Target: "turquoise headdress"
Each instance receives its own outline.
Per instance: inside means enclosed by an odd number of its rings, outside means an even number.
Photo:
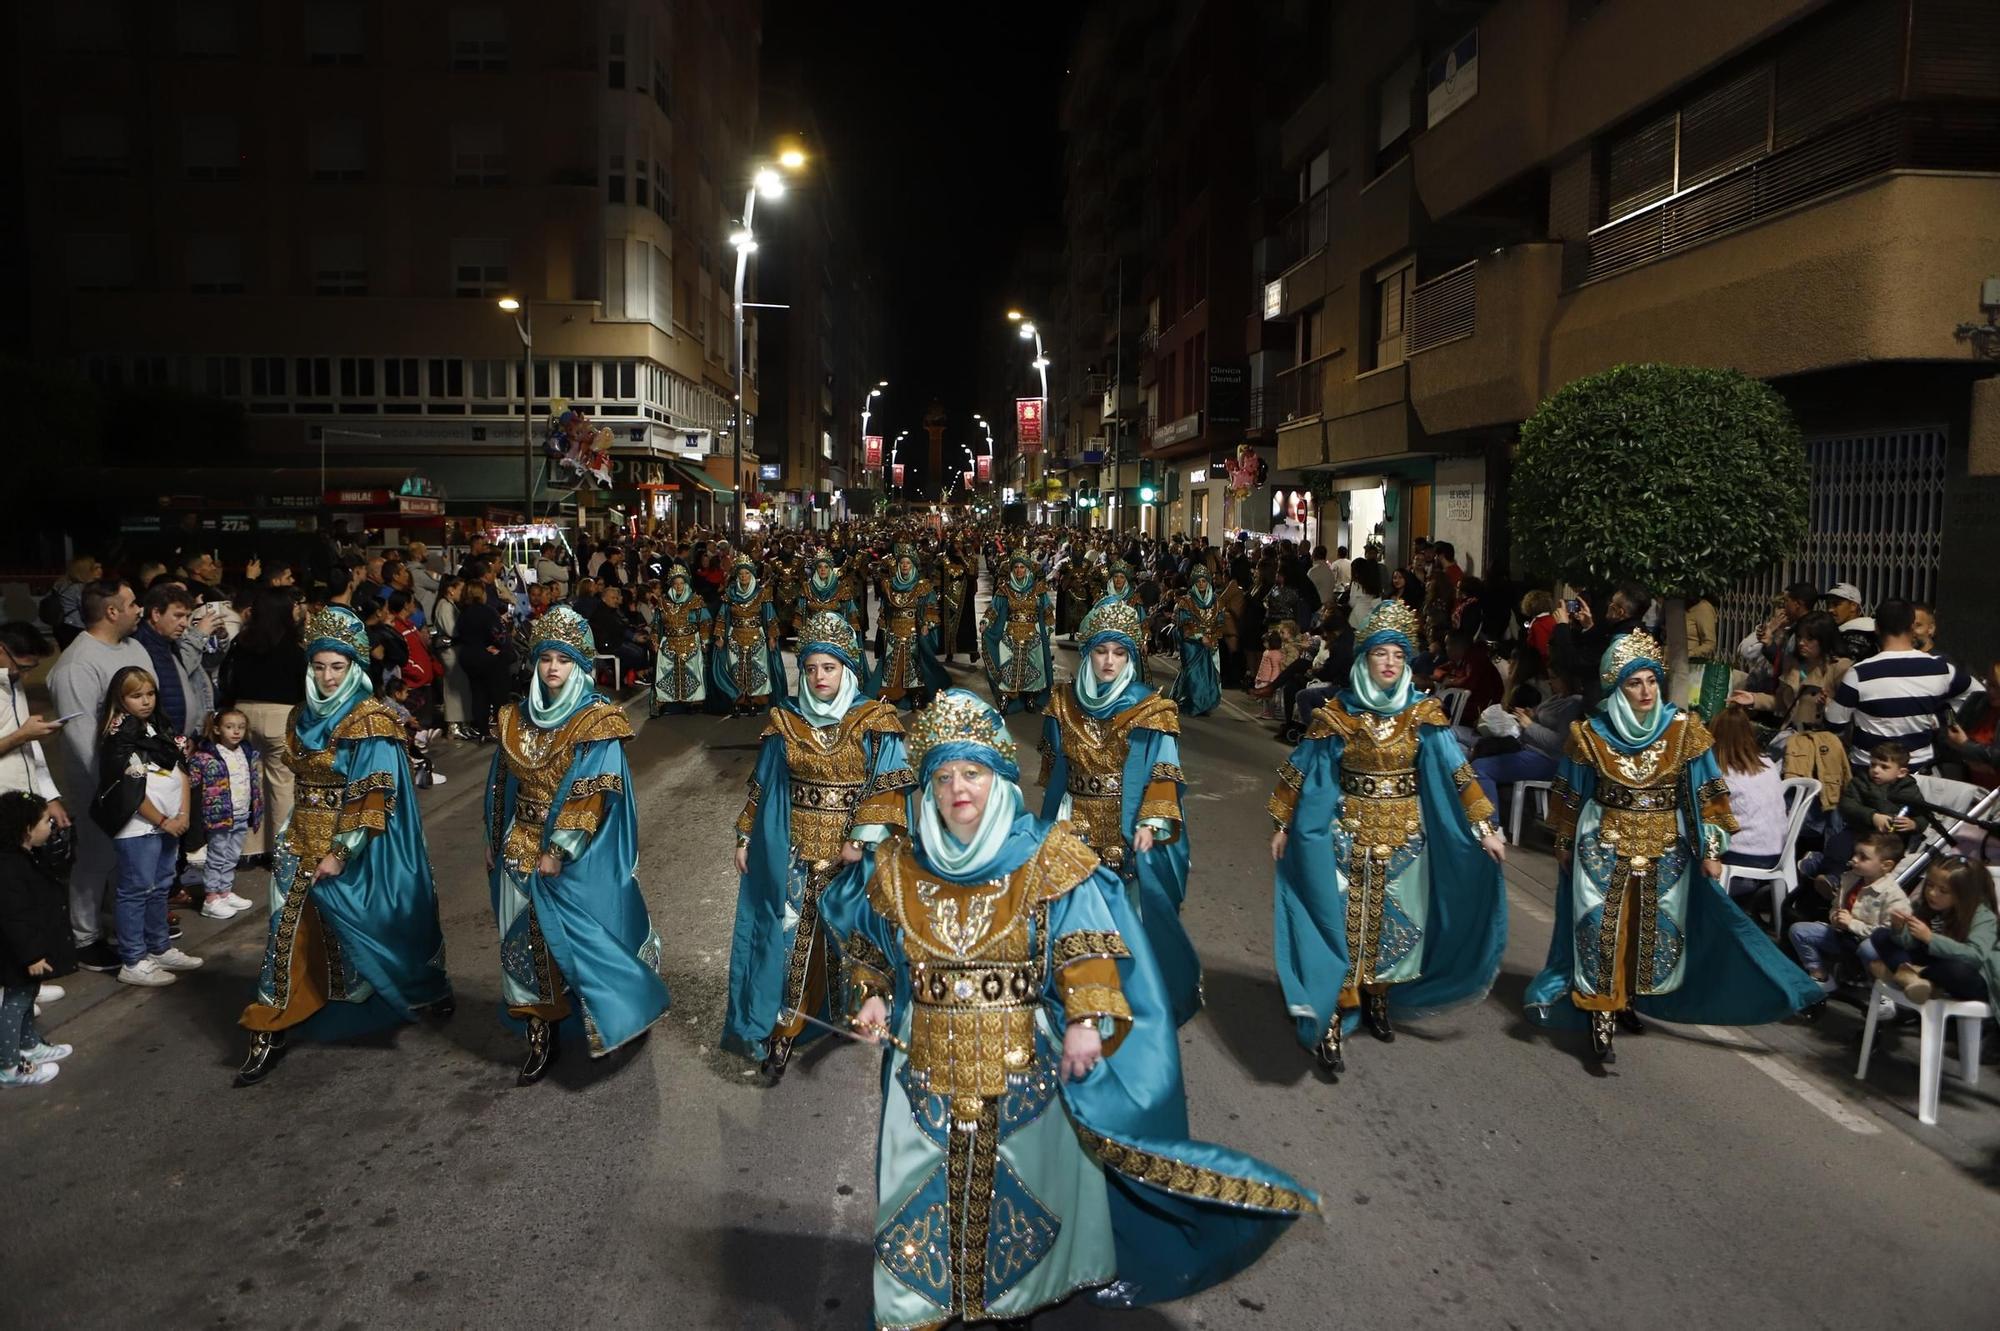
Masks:
[[[816,653],[834,655],[852,671],[859,675],[863,670],[861,645],[850,623],[841,615],[828,610],[811,615],[800,628],[798,654],[801,666],[808,656]]]
[[[1356,651],[1359,656],[1378,646],[1392,644],[1400,646],[1408,657],[1417,654],[1416,641],[1421,635],[1421,626],[1416,612],[1399,598],[1391,598],[1380,603],[1370,615],[1363,627]]]
[[[1010,781],[1019,780],[1017,749],[999,712],[983,699],[966,690],[954,688],[941,691],[931,706],[918,712],[908,728],[909,755],[918,763],[920,782],[928,783],[938,767],[948,761],[968,761],[984,765]]]
[[[1142,633],[1142,623],[1139,611],[1128,603],[1113,597],[1105,597],[1088,612],[1079,625],[1079,635],[1082,640],[1082,650],[1086,655],[1102,642],[1115,641],[1124,646],[1129,656],[1136,662],[1140,656],[1139,640]]]
[[[1659,643],[1647,633],[1635,630],[1620,635],[1614,639],[1600,660],[1600,683],[1607,692],[1620,686],[1633,674],[1646,669],[1654,671],[1657,678],[1664,682],[1666,673],[1663,661],[1664,653]]]
[[[572,608],[566,605],[558,605],[546,611],[534,622],[535,640],[531,649],[532,656],[537,658],[546,650],[559,650],[584,669],[593,669],[596,652],[593,634],[587,622]]]
[[[308,659],[318,652],[330,650],[339,652],[357,663],[366,662],[371,654],[367,631],[360,617],[348,607],[336,604],[329,604],[314,612],[305,624],[306,652]]]

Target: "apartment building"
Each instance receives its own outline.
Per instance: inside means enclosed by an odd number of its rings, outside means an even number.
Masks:
[[[1974,554],[1989,542],[2000,467],[2000,395],[1991,358],[1956,328],[1981,319],[1981,288],[2000,263],[2000,24],[1982,0],[1684,0],[1503,0],[1487,5],[1439,2],[1337,7],[1325,79],[1282,126],[1282,162],[1301,182],[1301,201],[1278,244],[1262,249],[1268,321],[1291,336],[1290,364],[1270,374],[1258,422],[1274,435],[1281,475],[1305,475],[1324,498],[1326,543],[1381,544],[1395,563],[1418,535],[1452,539],[1476,571],[1505,570],[1508,459],[1521,421],[1562,384],[1618,363],[1646,360],[1730,366],[1767,380],[1789,399],[1809,439],[1812,534],[1803,552],[1727,598],[1725,627],[1745,625],[1785,580],[1857,581],[1871,599],[1896,593],[1938,603],[1949,643],[1975,660],[1995,655],[2000,573]]]
[[[19,61],[59,62],[60,80],[18,73],[30,191],[32,347],[38,361],[73,364],[107,385],[167,385],[242,403],[262,483],[243,493],[228,477],[188,476],[186,507],[217,499],[255,525],[298,523],[298,513],[335,507],[389,507],[400,487],[444,499],[399,507],[410,522],[448,513],[506,520],[524,510],[522,389],[533,398],[532,436],[539,445],[551,399],[564,399],[615,432],[613,489],[582,494],[587,514],[604,519],[714,520],[755,474],[731,469],[734,377],[729,232],[753,158],[761,16],[756,0],[582,0],[576,5],[391,3],[387,0],[79,0],[23,11]],[[534,458],[537,513],[569,498]],[[754,430],[756,364],[751,360],[746,413]],[[496,305],[505,296],[521,301],[521,323]]]

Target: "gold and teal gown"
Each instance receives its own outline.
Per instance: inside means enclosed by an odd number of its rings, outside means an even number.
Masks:
[[[1028,706],[1040,707],[1046,703],[1055,679],[1050,638],[1053,631],[1053,601],[1042,579],[1036,576],[1027,588],[1018,587],[1010,577],[999,580],[989,604],[983,639],[986,672],[996,707],[1004,711],[1016,711]]]
[[[950,686],[950,678],[937,658],[939,615],[938,597],[927,579],[919,578],[907,587],[898,587],[892,576],[877,584],[882,611],[883,652],[862,686],[868,695],[890,703],[915,703],[916,696]]]
[[[677,603],[663,596],[653,615],[655,663],[652,708],[655,715],[670,711],[691,711],[707,702],[708,644],[713,616],[700,596],[690,593],[686,601]]]

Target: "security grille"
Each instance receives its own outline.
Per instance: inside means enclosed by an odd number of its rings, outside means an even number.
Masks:
[[[1767,618],[1786,584],[1807,581],[1823,590],[1837,582],[1852,582],[1861,589],[1867,607],[1894,596],[1934,604],[1940,552],[1946,476],[1946,431],[1941,425],[1899,431],[1822,436],[1806,440],[1810,481],[1808,535],[1800,552],[1731,590],[1722,598],[1720,636],[1725,649],[1740,641]]]

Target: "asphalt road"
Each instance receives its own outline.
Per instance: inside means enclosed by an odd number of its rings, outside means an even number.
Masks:
[[[632,748],[646,885],[675,1006],[653,1039],[600,1065],[571,1054],[540,1087],[516,1089],[517,1042],[498,1024],[499,969],[477,829],[483,754],[454,753],[451,783],[421,796],[460,1006],[455,1020],[352,1046],[302,1046],[259,1088],[229,1087],[264,931],[250,915],[218,926],[188,913],[188,947],[209,964],[171,989],[140,992],[81,975],[47,1021],[78,1049],[53,1087],[0,1098],[0,1152],[11,1206],[0,1326],[861,1328],[867,1326],[876,1080],[866,1052],[815,1045],[773,1091],[716,1048],[734,898],[731,827],[753,759],[758,723],[697,717],[647,723]],[[1941,1127],[1914,1123],[1914,1035],[1881,1051],[1870,1084],[1852,1080],[1851,1017],[1744,1032],[1662,1028],[1622,1040],[1614,1069],[1594,1070],[1576,1037],[1552,1037],[1523,1022],[1518,998],[1547,945],[1553,861],[1531,848],[1511,858],[1512,931],[1505,971],[1488,1001],[1405,1030],[1389,1047],[1358,1036],[1339,1085],[1322,1082],[1292,1039],[1269,961],[1271,904],[1264,797],[1281,748],[1234,706],[1185,724],[1194,871],[1187,922],[1206,961],[1208,1009],[1181,1033],[1195,1133],[1260,1154],[1322,1191],[1326,1219],[1298,1225],[1263,1262],[1224,1287],[1164,1309],[1112,1315],[1065,1307],[1037,1328],[1608,1327],[1907,1325],[1989,1327],[2000,1295],[2000,1077],[1949,1091]],[[1019,717],[1015,735],[1031,750],[1040,718]]]

